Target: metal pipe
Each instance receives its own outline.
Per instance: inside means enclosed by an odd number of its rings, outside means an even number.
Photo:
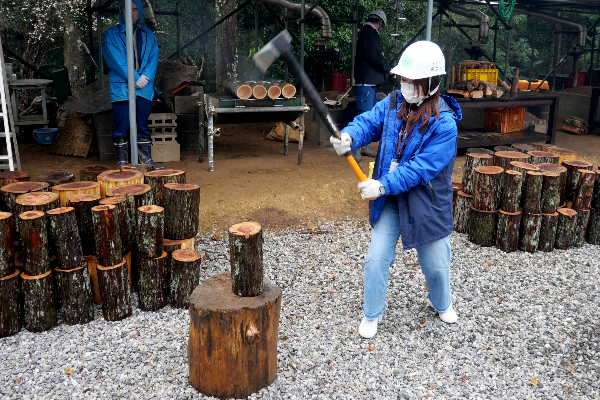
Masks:
[[[351,50],[351,58],[350,85],[354,87],[355,81],[354,75],[355,73],[355,65],[356,53],[357,37],[358,15],[359,0],[356,0],[355,6],[355,10],[354,10],[352,15],[353,19],[352,27]]]
[[[99,72],[101,84],[101,88],[104,88],[104,79],[102,79],[104,75],[104,65],[102,49],[102,18],[100,14],[96,14],[97,30],[98,51],[98,55],[99,63],[98,61],[99,68]]]
[[[304,71],[304,50],[305,28],[305,0],[301,0],[301,32],[300,67],[301,71]],[[302,129],[299,133],[298,156],[298,165],[302,165],[303,161],[303,138],[304,132]],[[304,104],[304,87],[300,84],[300,91],[299,95],[303,106]]]
[[[176,2],[176,14],[177,12],[176,21],[176,29],[177,51],[177,57],[180,58],[181,56],[182,49],[181,42],[181,19],[180,4]]]
[[[433,0],[428,0],[427,11],[426,32],[426,38],[424,38],[428,41],[431,41],[432,18],[433,10]]]
[[[447,28],[446,49],[445,53],[446,69],[447,73],[443,76],[444,82],[444,88],[449,89],[454,82],[451,82],[452,72],[448,73],[449,69],[452,65],[451,60],[451,31],[452,27],[450,23]],[[450,78],[447,77],[450,76]]]
[[[532,45],[531,52],[530,65],[530,69],[529,73],[530,77],[528,85],[528,90],[531,90],[531,84],[533,80],[533,68],[535,52],[536,44],[537,19],[534,19],[534,28]]]
[[[126,25],[126,38],[127,60],[128,90],[129,113],[130,127],[131,159],[131,164],[137,164],[138,160],[137,141],[136,106],[134,72],[133,34],[132,7],[132,0],[124,1],[125,7],[124,17]]]
[[[496,19],[495,24],[494,40],[493,47],[493,51],[492,60],[495,64],[496,60],[497,54],[498,34],[499,28],[498,22],[498,19]]]
[[[504,79],[504,81],[507,81],[507,77],[509,62],[510,44],[512,33],[512,29],[509,29],[507,33],[507,45],[505,57],[505,67],[503,75]],[[512,20],[513,22],[512,14],[508,22],[509,28],[512,24]]]
[[[288,18],[287,20],[289,10],[286,6],[284,9],[284,18],[285,16],[284,23],[284,29],[287,30],[288,30]],[[284,72],[284,79],[287,83],[289,79],[289,71],[287,63],[285,63]]]
[[[253,0],[256,1],[275,6],[284,7],[297,12],[301,12],[301,21],[303,24],[307,8],[312,9],[311,14],[319,19],[321,23],[321,37],[332,39],[332,33],[331,22],[327,13],[320,7],[315,5],[313,9],[313,4],[307,3],[303,0],[300,3],[288,0]]]
[[[481,44],[485,44],[487,41],[489,33],[489,17],[482,12],[477,10],[469,9],[451,4],[446,5],[447,10],[455,14],[458,14],[470,18],[475,19],[479,21],[479,31],[478,40]],[[436,5],[439,9],[440,6],[437,2]]]
[[[88,31],[89,49],[91,57],[93,58],[94,48],[94,39],[92,25],[93,25],[93,21],[91,13],[88,13],[87,24]],[[95,70],[95,66],[90,62],[89,74],[86,78],[87,84],[91,84],[94,80]],[[88,8],[91,8],[91,0],[87,1]]]
[[[143,17],[146,25],[151,31],[155,32],[159,30],[159,26],[154,12],[154,6],[147,0],[141,0],[143,8]],[[152,2],[155,3],[155,1]]]
[[[566,19],[551,15],[537,12],[533,12],[515,7],[513,9],[513,14],[516,13],[516,14],[525,15],[532,18],[537,18],[553,23],[561,25],[570,27],[579,30],[578,46],[585,46],[586,44],[587,29],[585,26]]]

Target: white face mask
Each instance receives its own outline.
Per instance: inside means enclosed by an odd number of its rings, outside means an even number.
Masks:
[[[421,102],[425,97],[425,95],[421,95],[419,90],[411,83],[401,83],[401,92],[404,98],[409,104],[413,104]]]

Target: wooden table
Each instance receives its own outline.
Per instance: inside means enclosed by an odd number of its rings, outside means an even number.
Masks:
[[[18,134],[20,125],[43,125],[44,127],[48,127],[48,117],[46,103],[46,86],[54,81],[47,79],[17,79],[17,80],[8,80],[15,128],[15,133]],[[36,115],[20,116],[16,95],[17,90],[37,90],[41,91],[42,105],[42,115]]]

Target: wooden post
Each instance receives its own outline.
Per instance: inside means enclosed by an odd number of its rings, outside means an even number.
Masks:
[[[47,223],[46,214],[42,211],[30,211],[19,215],[21,230],[22,234],[21,237],[23,245],[23,273],[32,276],[38,276],[43,274],[50,270],[47,230]]]
[[[102,308],[104,319],[108,321],[118,321],[130,316],[132,311],[130,297],[130,289],[128,269],[126,261],[124,260],[117,264],[112,266],[104,266],[98,265],[97,270],[100,292],[102,300]]]
[[[581,247],[585,242],[586,233],[588,228],[588,224],[590,215],[590,209],[580,210],[576,210],[577,214],[577,221],[574,230],[573,240],[572,247]]]
[[[558,185],[559,195],[559,206],[564,204],[565,200],[565,193],[567,174],[567,168],[561,165],[551,164],[547,163],[543,163],[537,165],[542,172],[554,172],[560,174],[560,181]]]
[[[165,169],[166,170],[161,170],[149,172],[144,176],[144,183],[151,185],[155,205],[163,206],[163,186],[167,183],[173,183],[186,184],[186,176],[185,171],[181,170]]]
[[[475,169],[479,167],[486,166],[493,166],[493,156],[488,154],[476,153],[468,153],[466,156],[465,166],[464,168],[462,181],[463,187],[462,191],[467,194],[473,195],[474,183]]]
[[[20,283],[19,279],[20,271],[16,269],[10,274],[0,277],[0,338],[4,338],[18,333],[20,328],[19,323],[19,309]]]
[[[155,311],[166,306],[169,292],[167,269],[167,253],[163,251],[159,257],[153,258],[141,258],[138,260],[139,276],[139,306],[142,311]]]
[[[497,233],[497,229],[498,211],[489,211],[479,210],[471,206],[469,221],[468,236],[469,241],[483,247],[491,247],[496,245]]]
[[[164,234],[165,238],[177,240],[186,239],[193,237],[198,233],[199,221],[200,189],[198,185],[169,183],[164,185],[163,194],[163,199],[165,211],[165,229]]]
[[[179,249],[172,252],[170,283],[170,299],[172,307],[179,308],[189,308],[190,304],[190,296],[199,283],[201,257],[199,253],[194,250],[188,249]]]
[[[565,201],[572,202],[574,198],[577,187],[579,182],[579,178],[581,174],[579,171],[580,169],[591,170],[593,165],[590,163],[580,160],[565,160],[563,163],[567,170],[566,175]]]
[[[557,211],[559,215],[558,220],[556,236],[555,248],[561,250],[565,250],[571,247],[573,242],[573,238],[575,234],[575,228],[577,221],[577,214],[576,210],[565,208],[558,208]]]
[[[501,168],[506,169],[510,169],[510,163],[514,161],[519,162],[529,163],[530,159],[530,155],[517,151],[499,151],[494,154],[494,165]]]
[[[540,212],[544,214],[553,214],[560,205],[560,191],[561,175],[556,172],[542,172],[543,177],[541,194],[540,201]]]
[[[21,171],[7,171],[3,172],[0,172],[0,188],[11,183],[20,182],[30,181],[30,176],[27,172]]]
[[[59,283],[60,297],[62,301],[62,310],[63,322],[68,325],[84,324],[94,320],[94,309],[92,303],[92,290],[88,267],[85,263],[79,267],[69,270],[57,269],[54,270]]]
[[[91,209],[94,228],[95,250],[95,254],[99,264],[103,266],[113,266],[118,264],[123,260],[123,256],[119,234],[118,227],[119,222],[114,213],[115,205],[99,205]]]
[[[101,304],[102,302],[98,278],[97,271],[98,262],[96,256],[84,256],[85,262],[88,267],[88,272],[90,277],[92,294],[92,301],[97,304]]]
[[[132,228],[129,216],[128,206],[126,197],[109,197],[100,200],[100,205],[111,205],[115,206],[114,212],[119,222],[118,226],[120,241],[121,239],[121,249],[124,254],[126,254],[130,252],[132,248]]]
[[[525,251],[532,253],[536,251],[538,245],[541,227],[542,214],[536,214],[528,212],[524,212],[522,217],[520,238],[519,245],[520,250]]]
[[[48,183],[52,187],[61,184],[72,182],[74,181],[74,174],[70,172],[62,171],[54,171],[41,174],[35,180],[39,182],[44,182]]]
[[[100,186],[100,194],[103,199],[107,196],[107,191],[123,185],[129,185],[144,184],[144,176],[142,172],[136,170],[128,169],[126,170],[109,170],[98,175],[97,180]]]
[[[137,211],[139,207],[146,205],[150,205],[154,204],[152,191],[151,190],[151,186],[146,184],[135,184],[131,185],[123,185],[107,190],[106,195],[108,197],[125,197],[127,202],[127,207],[129,215],[129,221],[131,225],[132,239],[134,239],[134,233],[137,229],[135,225],[137,220]]]
[[[550,252],[554,249],[556,238],[556,234],[559,214],[555,211],[554,213],[542,214],[540,233],[537,248],[539,251]]]
[[[533,171],[528,171],[525,176],[524,186],[522,200],[524,217],[527,214],[540,214],[540,201],[542,189],[543,177],[542,172]]]
[[[73,207],[77,221],[83,255],[85,256],[94,254],[94,230],[91,209],[99,204],[101,198],[100,195],[81,194],[69,197],[68,202],[68,206]]]
[[[137,256],[143,258],[154,258],[159,257],[163,252],[164,211],[163,207],[152,205],[146,205],[138,208],[136,227],[137,233],[136,232]]]
[[[586,238],[587,243],[595,245],[600,245],[600,209],[590,209],[590,215],[588,225],[588,229],[587,233]]]
[[[474,182],[473,207],[479,210],[488,211],[495,211],[499,209],[503,183],[503,176],[504,169],[496,166],[485,166],[476,168]]]
[[[596,172],[583,169],[579,169],[579,177],[577,180],[577,185],[574,189],[574,196],[573,201],[572,208],[578,210],[588,210],[591,205],[592,195],[596,177]]]
[[[519,151],[524,153],[528,153],[529,151],[533,151],[537,150],[536,146],[528,144],[522,143],[514,143],[510,145],[514,150]]]
[[[81,195],[85,194],[90,195],[100,195],[100,186],[98,182],[73,182],[54,186],[52,189],[53,192],[58,194],[60,198],[60,206],[63,207],[68,206],[70,197],[77,195]]]
[[[499,249],[505,252],[513,252],[517,250],[519,240],[519,236],[521,220],[521,211],[519,210],[515,212],[508,212],[500,209],[498,214],[497,237],[497,245]]]
[[[50,240],[56,245],[56,253],[58,261],[58,265],[61,270],[70,270],[81,267],[85,262],[83,255],[80,237],[75,212],[73,207],[62,207],[47,211],[47,215],[50,235]]]
[[[263,262],[262,245],[263,241],[261,225],[255,222],[244,222],[233,225],[229,229],[229,241],[230,261],[232,281],[232,289],[234,294],[244,297],[261,295],[263,285]]]
[[[518,210],[522,192],[523,179],[523,175],[521,172],[513,170],[506,170],[504,173],[504,182],[500,205],[500,209],[508,213],[516,213]]]
[[[25,273],[21,273],[23,296],[24,297],[25,325],[26,329],[32,332],[42,332],[52,329],[57,323],[52,276],[51,275],[51,270],[48,270],[42,274],[33,276]]]
[[[107,166],[101,165],[91,165],[85,166],[80,168],[80,181],[91,181],[96,182],[98,175],[104,172],[111,170],[111,168]]]
[[[454,209],[453,220],[454,230],[459,233],[468,233],[470,212],[473,200],[473,196],[460,191],[457,195],[456,204]]]
[[[13,208],[17,197],[23,194],[33,192],[47,192],[49,188],[48,184],[44,182],[30,182],[27,181],[23,182],[16,182],[5,185],[0,188],[0,210],[7,212],[14,212]]]
[[[531,164],[536,165],[544,163],[549,163],[558,165],[559,156],[549,152],[541,151],[530,151],[526,153],[530,156]]]
[[[188,346],[189,380],[190,384],[205,395],[221,398],[244,398],[272,383],[277,376],[277,341],[281,304],[281,290],[266,279],[262,295],[253,297],[239,297],[231,292],[231,278],[229,274],[220,274],[204,281],[193,293],[190,299],[190,330]]]
[[[13,224],[14,218],[12,213],[4,212],[0,212],[0,278],[14,274],[15,268],[14,237]]]

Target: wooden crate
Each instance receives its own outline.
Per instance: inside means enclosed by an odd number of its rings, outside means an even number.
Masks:
[[[485,121],[484,126],[486,131],[500,132],[503,133],[519,131],[523,130],[524,126],[524,122],[525,108],[521,107],[497,107],[493,108],[485,108]]]

